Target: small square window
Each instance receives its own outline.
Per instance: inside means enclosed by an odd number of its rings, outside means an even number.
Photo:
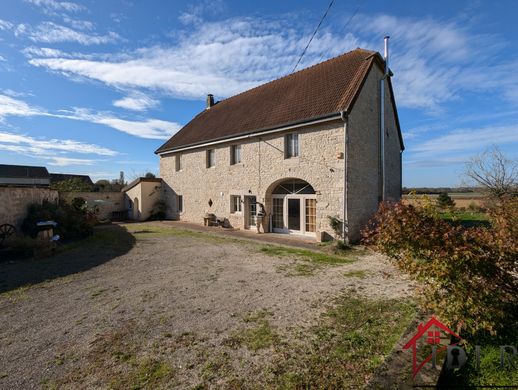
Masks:
[[[181,195],[177,195],[177,211],[181,213],[182,211],[183,213],[183,196]]]
[[[206,155],[206,166],[207,168],[214,167],[215,165],[215,149],[208,149]]]
[[[238,213],[242,212],[242,207],[241,196],[233,195],[231,197],[231,213]]]
[[[240,145],[232,145],[231,148],[231,165],[233,165],[241,163],[241,156],[242,146]]]
[[[175,170],[177,171],[181,171],[182,169],[181,154],[180,156],[179,154],[175,156]]]
[[[285,158],[299,157],[299,135],[295,133],[290,133],[292,134],[287,134],[285,137]]]

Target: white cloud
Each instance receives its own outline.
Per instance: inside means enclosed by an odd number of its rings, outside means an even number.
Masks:
[[[59,166],[61,167],[75,165],[93,165],[99,162],[99,160],[83,159],[74,158],[62,157],[52,157],[48,163],[49,165],[54,166]]]
[[[66,15],[63,16],[63,21],[71,26],[76,29],[81,30],[93,30],[94,28],[94,24],[90,21],[71,18]]]
[[[9,96],[0,94],[0,120],[7,116],[25,116],[46,115],[40,109],[29,106],[28,104],[20,100],[13,98]]]
[[[140,121],[136,120],[132,121],[118,118],[106,113],[93,113],[88,110],[82,109],[77,109],[70,114],[59,116],[68,119],[83,120],[98,124],[109,126],[120,131],[137,137],[151,139],[168,139],[182,127],[177,123],[154,119],[147,119]]]
[[[513,125],[509,126],[494,126],[475,129],[464,129],[456,130],[442,136],[434,138],[417,145],[412,148],[412,152],[423,155],[435,155],[441,153],[448,153],[460,151],[477,151],[496,143],[501,144],[506,144],[514,142],[518,142],[518,125]]]
[[[85,7],[79,4],[67,1],[47,0],[24,0],[27,2],[42,8],[49,11],[56,11],[77,12],[85,9]]]
[[[294,16],[279,19],[250,17],[199,23],[204,7],[192,7],[181,17],[190,27],[174,34],[176,45],[144,47],[129,55],[99,58],[62,55],[33,58],[29,61],[32,65],[46,68],[75,78],[80,77],[102,82],[116,88],[158,90],[177,98],[200,99],[210,92],[219,97],[227,97],[290,72],[312,32],[306,29],[305,21]],[[467,92],[485,92],[497,94],[508,101],[518,105],[518,78],[511,78],[518,61],[511,59],[505,64],[497,64],[495,59],[505,46],[498,37],[474,33],[471,26],[430,18],[409,18],[386,15],[357,15],[350,26],[350,32],[343,36],[338,27],[328,26],[319,32],[305,56],[300,68],[313,64],[323,57],[327,58],[358,47],[382,49],[382,36],[389,33],[391,37],[391,67],[395,73],[393,81],[399,106],[419,109],[432,113],[440,112],[448,102],[460,99]]]
[[[2,19],[0,19],[0,30],[10,30],[14,27],[13,23],[10,22]]]
[[[203,22],[203,18],[204,14],[208,14],[213,15],[221,13],[225,7],[224,3],[220,0],[205,0],[203,1],[199,1],[194,4],[189,4],[186,11],[180,13],[180,16],[178,17],[179,21],[186,25],[191,24],[198,24]]]
[[[211,92],[220,97],[227,97],[290,72],[298,56],[307,41],[307,35],[301,36],[285,20],[268,20],[244,18],[204,24],[191,33],[179,36],[179,45],[172,47],[154,46],[137,50],[130,58],[100,59],[67,58],[62,56],[51,58],[34,58],[29,61],[33,66],[40,66],[72,76],[79,76],[103,82],[117,88],[141,88],[159,90],[178,98],[200,98]],[[328,32],[317,36],[303,63],[307,65],[316,62],[323,51],[331,55],[335,55],[354,48],[361,42],[350,34],[344,38],[335,36]]]
[[[159,104],[159,101],[148,96],[140,93],[136,93],[131,95],[115,101],[113,103],[114,106],[130,110],[139,111],[145,111],[148,109],[155,107]]]
[[[110,127],[117,130],[140,138],[157,139],[167,139],[181,128],[180,124],[173,122],[150,118],[134,120],[121,119],[110,113],[99,113],[83,108],[77,108],[71,111],[63,110],[55,113],[46,111],[29,105],[23,101],[9,96],[0,94],[0,121],[9,116],[19,116],[23,117],[38,116],[45,116],[73,120],[85,121]]]
[[[0,131],[0,149],[17,153],[42,156],[49,156],[58,153],[69,153],[92,154],[104,156],[115,156],[119,154],[118,152],[98,145],[85,143],[73,140],[47,139],[37,139],[30,136]]]
[[[34,27],[24,24],[18,24],[15,30],[15,35],[19,37],[22,36],[26,36],[34,42],[52,43],[63,42],[76,42],[85,45],[95,45],[111,43],[120,40],[120,36],[114,32],[110,32],[106,35],[98,35],[91,33],[90,34],[78,31],[68,27],[51,22],[44,22]]]
[[[474,155],[495,144],[504,147],[518,142],[518,125],[508,125],[506,126],[492,126],[477,128],[464,128],[451,131],[439,136],[414,145],[406,152],[405,162],[406,167],[435,168],[464,164]]]

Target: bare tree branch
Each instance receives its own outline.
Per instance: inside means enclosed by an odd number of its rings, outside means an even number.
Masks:
[[[501,197],[507,195],[514,195],[518,194],[518,161],[508,159],[502,151],[497,146],[493,146],[482,153],[470,159],[465,168],[465,175],[479,185],[486,189],[492,196]]]

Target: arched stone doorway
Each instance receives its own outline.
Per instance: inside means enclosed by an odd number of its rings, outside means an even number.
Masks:
[[[277,183],[271,192],[271,228],[273,232],[280,233],[300,234],[303,235],[316,236],[316,193],[313,187],[306,181],[299,179],[287,179]]]

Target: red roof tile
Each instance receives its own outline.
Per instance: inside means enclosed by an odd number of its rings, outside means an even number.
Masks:
[[[197,115],[177,133],[155,152],[158,153],[182,147],[205,143],[209,141],[243,135],[305,121],[338,113],[350,109],[373,62],[382,58],[376,52],[357,49],[326,61],[254,88],[224,100]]]

